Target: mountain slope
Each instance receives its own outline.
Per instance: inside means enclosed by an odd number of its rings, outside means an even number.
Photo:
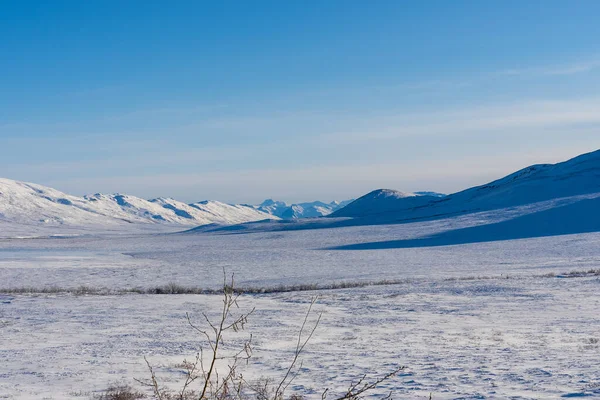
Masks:
[[[215,229],[253,232],[266,231],[319,229],[363,225],[398,224],[426,221],[447,220],[443,223],[447,228],[465,230],[433,240],[419,240],[409,243],[356,244],[344,248],[353,249],[407,247],[513,239],[563,234],[592,232],[600,230],[597,218],[600,213],[597,200],[600,196],[600,149],[557,164],[543,164],[530,166],[492,182],[443,197],[435,195],[425,196],[382,189],[371,192],[325,218],[257,223]]]
[[[189,205],[172,199],[163,199],[146,200],[133,196],[118,194],[107,195],[99,193],[82,197],[72,196],[44,186],[0,178],[0,224],[5,223],[34,226],[61,227],[87,226],[116,228],[134,224],[154,225],[161,224],[169,224],[194,226],[208,224],[233,224],[275,218],[270,215],[257,210],[250,206],[232,205],[214,201],[201,202]]]
[[[373,223],[397,222],[421,219],[436,219],[451,216],[518,206],[560,198],[600,192],[600,150],[582,155],[557,164],[543,164],[530,166],[495,181],[440,198],[433,196],[412,197],[398,192],[382,190],[371,192],[337,212],[332,213],[330,217],[349,217],[363,219],[373,219]]]
[[[437,206],[453,211],[463,210],[463,209],[476,211],[510,207],[558,198],[600,192],[600,150],[581,155],[564,162],[553,164],[532,165],[493,182],[456,193],[445,198]]]
[[[27,225],[73,225],[77,224],[86,225],[96,225],[100,224],[115,225],[121,225],[132,221],[119,218],[124,215],[117,215],[107,219],[104,214],[91,210],[94,208],[88,200],[65,194],[56,190],[39,185],[14,181],[6,179],[0,179],[0,221],[17,223]]]
[[[335,247],[332,249],[343,250],[368,250],[400,248],[432,247],[532,238],[596,232],[600,231],[600,192],[596,195],[572,196],[573,201],[564,203],[558,202],[557,206],[527,213],[511,218],[499,221],[445,231],[431,236],[427,236],[415,239],[393,240],[374,242],[360,243]]]

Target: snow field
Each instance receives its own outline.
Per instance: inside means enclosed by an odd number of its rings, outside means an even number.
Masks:
[[[245,332],[233,336],[232,347],[251,332],[254,338],[254,358],[243,371],[248,378],[280,377],[291,358],[297,332],[311,297],[318,294],[319,298],[315,311],[324,313],[320,324],[303,357],[302,371],[292,386],[295,390],[316,395],[326,388],[339,392],[363,374],[382,374],[398,365],[407,366],[406,370],[383,385],[378,395],[393,389],[396,398],[427,398],[431,392],[434,399],[477,398],[520,399],[553,398],[573,396],[600,396],[600,370],[596,367],[600,351],[599,278],[536,278],[432,282],[346,290],[243,296],[240,301],[242,308],[257,307]],[[199,345],[198,338],[187,324],[184,313],[189,312],[194,320],[201,324],[201,311],[214,316],[220,307],[221,296],[191,295],[61,296],[2,296],[0,322],[3,341],[0,353],[0,392],[5,399],[53,398],[81,398],[81,392],[95,392],[114,382],[136,383],[132,379],[147,377],[143,357],[148,356],[165,384],[176,387],[182,376],[177,364],[193,357]]]

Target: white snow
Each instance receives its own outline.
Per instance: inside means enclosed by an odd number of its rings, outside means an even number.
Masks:
[[[467,398],[511,398],[528,399],[599,395],[600,373],[598,369],[600,286],[599,277],[569,278],[535,276],[538,272],[561,271],[597,265],[600,260],[600,234],[571,237],[518,241],[503,244],[459,246],[429,250],[419,257],[431,260],[446,258],[444,267],[406,266],[405,251],[379,250],[394,253],[400,275],[409,278],[405,284],[357,289],[244,296],[238,301],[242,307],[256,307],[258,312],[251,318],[247,328],[254,338],[254,359],[242,371],[249,380],[263,376],[280,377],[295,345],[294,338],[311,296],[320,295],[316,310],[324,312],[321,324],[303,356],[302,370],[292,389],[317,396],[327,387],[337,394],[363,373],[382,374],[400,364],[408,368],[385,384],[377,394],[393,390],[396,398],[448,399]],[[115,381],[137,385],[133,378],[146,378],[148,374],[142,357],[148,356],[164,383],[175,388],[183,375],[175,366],[195,355],[199,339],[185,322],[186,311],[201,324],[201,312],[215,313],[221,300],[219,296],[173,295],[74,296],[68,295],[0,296],[0,393],[8,399],[78,399],[82,393],[102,390]],[[335,257],[349,264],[368,260],[366,252],[342,252]],[[217,282],[220,272],[216,266],[207,274],[193,273],[191,283],[202,283],[201,276]],[[88,284],[103,283],[96,275],[102,267],[87,268]],[[123,269],[132,273],[134,267],[115,259],[111,270]],[[283,265],[277,277],[294,275],[294,266]],[[40,278],[53,273],[47,265],[35,274]],[[56,264],[62,259],[73,268],[72,260],[56,253]],[[234,346],[243,336],[234,335],[228,345]],[[152,274],[146,274],[146,284],[157,282]],[[290,245],[290,238],[270,239],[269,244],[282,240]],[[270,285],[277,279],[262,278],[263,284]],[[246,257],[253,257],[251,249],[242,251]],[[495,279],[472,279],[487,274]],[[330,268],[330,272],[343,276],[344,272]],[[465,280],[444,280],[449,275]],[[232,238],[220,237],[224,244]]]
[[[293,347],[293,338],[310,297],[319,294],[318,309],[324,311],[323,322],[305,355],[302,373],[293,386],[297,391],[316,394],[326,387],[337,393],[364,373],[384,373],[399,364],[409,368],[385,384],[380,392],[393,390],[398,398],[427,398],[431,392],[434,399],[479,398],[516,398],[527,399],[599,394],[600,376],[597,367],[600,320],[598,316],[600,279],[596,277],[561,278],[547,275],[600,267],[600,236],[599,232],[432,247],[390,248],[360,251],[334,250],[340,246],[402,239],[413,240],[488,225],[484,221],[514,221],[511,211],[475,214],[447,219],[399,225],[358,226],[330,229],[235,234],[211,233],[103,236],[0,240],[0,271],[3,289],[26,286],[76,288],[82,285],[106,289],[149,288],[174,283],[189,287],[217,288],[221,282],[223,268],[234,273],[239,286],[274,288],[280,285],[400,280],[403,284],[339,290],[246,296],[240,302],[259,311],[248,326],[255,339],[255,358],[244,373],[250,378],[280,375]],[[101,390],[111,382],[120,381],[135,385],[134,379],[147,377],[143,356],[149,356],[167,385],[175,386],[182,374],[173,366],[194,355],[198,341],[185,321],[185,313],[215,312],[220,296],[166,295],[75,296],[59,295],[2,295],[0,302],[0,393],[9,399],[80,398],[79,393]]]
[[[134,196],[119,194],[97,194],[80,197],[72,196],[44,186],[0,178],[0,237],[15,236],[35,236],[40,234],[83,233],[147,230],[155,226],[157,231],[184,229],[180,226],[194,226],[210,224],[231,224],[277,218],[248,206],[227,204],[215,201],[202,202],[189,205],[172,199],[157,199],[148,201]]]

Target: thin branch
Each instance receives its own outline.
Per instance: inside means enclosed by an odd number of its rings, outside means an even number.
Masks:
[[[312,308],[316,302],[318,297],[314,297],[311,301],[307,312],[305,316],[300,330],[298,336],[296,347],[292,361],[285,374],[283,378],[280,382],[275,392],[274,398],[277,399],[282,396],[289,383],[286,384],[286,382],[292,370],[293,370],[300,355],[303,351],[305,347],[312,337],[321,320],[322,314],[323,313],[319,313],[317,320],[314,325],[310,333],[307,337],[306,340],[302,341],[302,336],[312,309]]]
[[[357,383],[351,385],[345,395],[336,399],[336,400],[353,399],[357,399],[362,394],[368,391],[373,389],[383,382],[389,379],[396,374],[401,371],[405,369],[404,365],[396,368],[392,371],[371,383],[363,383],[366,379],[366,375],[360,378]],[[386,398],[390,398],[392,393],[390,393]]]
[[[159,385],[154,371],[153,368],[145,356],[144,357],[144,361],[145,361],[150,373],[151,377],[150,381],[144,381],[136,379],[135,378],[136,381],[144,386],[151,387],[155,396],[156,396],[157,400],[163,400],[163,397],[159,387]]]

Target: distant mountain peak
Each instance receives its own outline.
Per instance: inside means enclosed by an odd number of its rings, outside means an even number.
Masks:
[[[282,206],[284,207],[288,205],[285,202],[281,201],[276,201],[272,199],[266,199],[258,206],[261,207],[265,207],[278,206]]]
[[[288,204],[282,201],[278,201],[271,199],[267,199],[257,206],[255,206],[256,209],[284,219],[312,218],[326,216],[349,203],[352,200],[342,201],[334,201],[327,203],[320,201],[308,202],[293,204]]]
[[[415,193],[407,192],[403,192],[391,189],[377,189],[370,192],[364,196],[363,197],[369,196],[370,197],[391,197],[400,198],[413,197],[417,195]]]

